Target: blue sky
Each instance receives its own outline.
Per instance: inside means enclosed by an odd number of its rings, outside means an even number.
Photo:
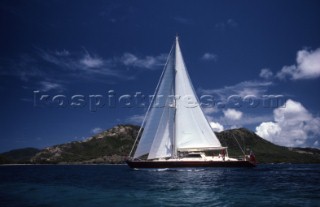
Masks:
[[[208,119],[215,130],[246,127],[272,142],[287,146],[299,146],[320,147],[320,100],[319,96],[320,82],[320,17],[318,1],[182,1],[32,1],[1,1],[0,6],[0,87],[1,103],[0,152],[12,149],[31,146],[41,148],[55,144],[82,140],[99,131],[124,123],[140,124],[146,108],[135,105],[125,106],[128,100],[126,96],[114,106],[112,101],[124,95],[134,95],[138,92],[149,96],[153,93],[176,34],[179,34],[181,47],[187,67],[198,96],[211,95],[217,103],[214,107],[204,109]],[[271,106],[263,102],[269,95],[276,95],[281,97],[278,105]],[[240,96],[241,106],[230,105],[230,95]],[[248,107],[247,100],[252,96],[258,104],[254,107]]]

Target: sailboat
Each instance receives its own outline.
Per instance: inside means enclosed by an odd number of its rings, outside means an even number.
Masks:
[[[154,94],[132,149],[126,162],[130,168],[170,168],[193,167],[254,167],[256,164],[255,159],[250,159],[250,156],[245,156],[241,159],[228,157],[227,147],[222,146],[212,129],[202,110],[185,65],[179,44],[179,38],[177,36],[168,56],[167,60]]]

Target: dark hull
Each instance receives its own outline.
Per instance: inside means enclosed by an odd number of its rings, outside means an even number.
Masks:
[[[125,162],[130,166],[128,167],[135,168],[184,168],[203,167],[254,167],[257,165],[256,164],[249,161],[131,161],[129,160]]]

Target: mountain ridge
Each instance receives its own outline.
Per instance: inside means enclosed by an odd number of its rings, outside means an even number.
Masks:
[[[117,164],[124,163],[131,149],[139,130],[139,126],[131,125],[118,125],[94,135],[82,141],[75,141],[48,147],[41,150],[33,148],[28,148],[13,150],[0,154],[0,164],[14,164],[18,163],[41,164],[104,164],[102,163]],[[228,146],[228,152],[231,157],[242,157],[243,153],[240,147],[248,154],[253,150],[259,163],[320,163],[320,150],[313,148],[291,148],[276,145],[260,137],[253,132],[245,128],[227,130],[215,133],[223,146]]]

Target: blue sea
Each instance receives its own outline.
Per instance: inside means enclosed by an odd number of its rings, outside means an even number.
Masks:
[[[97,207],[116,206],[184,206],[264,206],[320,206],[320,165],[268,164],[262,164],[255,168],[220,168],[186,169],[138,170],[133,170],[124,165],[34,165],[0,166],[0,207],[36,207],[55,207],[72,206],[76,207],[89,206]]]

